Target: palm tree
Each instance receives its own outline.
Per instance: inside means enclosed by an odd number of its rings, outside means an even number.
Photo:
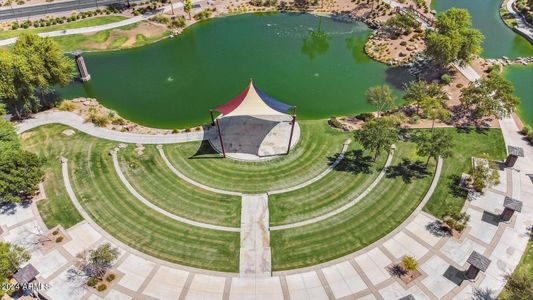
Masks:
[[[190,21],[191,19],[192,2],[192,0],[184,0],[184,11],[188,13],[189,19]]]

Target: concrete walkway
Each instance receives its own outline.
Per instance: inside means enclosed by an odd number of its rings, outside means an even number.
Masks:
[[[121,169],[118,161],[117,154],[118,148],[111,151],[111,155],[113,160],[113,164],[116,172],[121,181],[131,194],[145,205],[161,214],[180,222],[190,225],[198,227],[215,230],[233,232],[240,232],[240,228],[222,226],[218,225],[204,223],[192,220],[176,215],[165,210],[152,203],[137,192],[124,175]]]
[[[387,160],[383,168],[377,178],[373,181],[371,185],[365,189],[362,193],[352,200],[340,207],[336,209],[322,215],[318,216],[302,221],[294,223],[270,227],[270,230],[283,230],[288,229],[295,228],[319,222],[325,220],[341,213],[347,210],[355,205],[362,199],[368,195],[378,184],[386,173],[386,172],[392,161],[394,153],[394,149],[391,149],[388,156]],[[440,177],[440,171],[439,174]]]
[[[272,276],[270,240],[270,234],[268,229],[269,225],[268,196],[265,194],[257,195],[243,195],[242,199],[241,214],[240,273],[241,278],[267,278]]]
[[[164,144],[179,143],[193,141],[200,141],[209,137],[212,131],[202,132],[187,132],[163,135],[162,134],[156,135],[121,132],[95,126],[94,124],[88,123],[79,115],[72,112],[54,111],[46,111],[34,115],[34,118],[26,119],[16,125],[16,131],[18,135],[24,132],[43,125],[52,124],[63,124],[74,128],[80,131],[98,138],[127,143],[156,144]]]

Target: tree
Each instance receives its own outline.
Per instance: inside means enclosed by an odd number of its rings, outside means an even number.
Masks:
[[[192,0],[184,0],[184,7],[183,7],[185,12],[188,13],[189,19],[190,21],[191,19],[192,4]]]
[[[374,120],[365,123],[360,130],[356,131],[354,135],[355,139],[367,150],[374,152],[374,162],[382,151],[388,149],[398,140],[398,136],[399,130],[394,121],[388,118],[382,118]]]
[[[478,161],[472,169],[472,177],[471,179],[473,188],[478,192],[482,192],[485,187],[499,184],[500,180],[498,171],[494,169],[490,168],[490,164],[488,163],[486,164]]]
[[[445,121],[449,119],[450,115],[449,111],[445,102],[445,99],[441,98],[440,99],[435,97],[427,96],[422,101],[421,105],[424,111],[429,117],[432,121],[432,132],[433,134],[436,119],[441,119],[439,120]]]
[[[395,35],[403,34],[408,32],[414,28],[416,28],[420,26],[413,13],[409,11],[408,13],[404,14],[396,14],[385,22],[385,30]]]
[[[394,107],[396,98],[393,94],[392,91],[388,85],[379,86],[371,87],[366,91],[367,102],[375,106],[378,113],[378,118],[383,110],[389,109]]]
[[[477,120],[489,116],[494,115],[498,117],[502,117],[511,114],[519,103],[519,99],[513,95],[514,91],[514,88],[512,83],[504,78],[497,72],[491,72],[489,75],[476,82],[472,82],[468,87],[463,90],[460,99],[461,105],[469,111],[472,119]]]
[[[447,111],[446,107],[447,96],[438,83],[428,83],[422,80],[411,81],[404,86],[405,93],[403,97],[406,105],[415,105],[417,114],[420,114],[420,108],[431,117],[441,118],[440,117],[446,118],[445,114],[443,110]]]
[[[516,271],[511,274],[505,275],[506,284],[505,289],[501,294],[499,298],[503,300],[526,300],[533,299],[533,276],[525,271]]]
[[[6,283],[9,277],[10,277],[18,270],[21,265],[29,260],[31,256],[23,247],[8,243],[0,241],[0,284]],[[0,295],[10,292],[0,288]]]
[[[64,55],[56,42],[49,38],[43,38],[31,33],[25,33],[20,36],[11,50],[0,49],[0,86],[0,98],[15,115],[16,117],[21,118],[40,108],[40,104],[36,96],[37,91],[41,96],[41,101],[45,101],[45,95],[53,91],[55,86],[64,86],[70,82],[75,77],[75,67],[72,60]]]
[[[426,166],[428,165],[431,158],[434,158],[436,162],[439,156],[445,158],[452,156],[453,141],[453,137],[448,131],[444,130],[439,130],[431,133],[424,132],[416,138],[417,148],[417,154],[421,156],[427,156]]]
[[[32,109],[37,106],[34,83],[36,81],[35,76],[30,67],[29,62],[21,57],[13,55],[5,49],[0,49],[0,100],[14,113],[17,118],[21,118],[21,117],[31,113]]]
[[[54,86],[65,86],[73,80],[75,75],[75,66],[73,60],[65,55],[57,43],[49,38],[44,38],[32,33],[29,33],[19,36],[13,48],[13,54],[24,58],[29,64],[31,71],[36,75],[34,78],[34,85],[39,89],[41,96],[43,102],[45,94],[53,90]]]
[[[15,131],[11,123],[0,118],[0,202],[19,202],[27,199],[33,195],[37,189],[37,185],[41,181],[43,176],[42,165],[42,160],[38,158],[35,154],[22,150]]]
[[[85,253],[79,256],[82,260],[80,268],[85,276],[93,278],[101,278],[117,259],[119,254],[119,248],[113,247],[110,243],[106,243],[93,250],[89,251],[88,255]]]
[[[462,232],[466,227],[469,221],[470,216],[465,212],[459,212],[454,210],[450,210],[444,215],[443,220],[444,222],[449,228],[452,232],[454,230],[458,232]]]
[[[484,38],[480,31],[472,28],[471,17],[466,9],[452,8],[438,15],[434,31],[430,30],[426,31],[426,54],[434,59],[438,63],[444,66],[454,62],[464,65],[470,62],[473,57],[480,54],[482,50],[481,44]]]

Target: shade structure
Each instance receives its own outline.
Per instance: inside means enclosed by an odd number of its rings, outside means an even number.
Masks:
[[[238,116],[285,116],[289,114],[289,111],[293,106],[281,102],[271,97],[256,87],[254,85],[251,80],[250,83],[239,95],[228,102],[214,109],[222,114],[218,118]]]
[[[299,127],[296,122],[295,107],[281,102],[269,96],[258,88],[250,81],[249,85],[236,97],[215,109],[210,111],[213,124],[216,128],[218,135],[209,139],[210,143],[215,150],[222,153],[223,155],[242,160],[257,160],[268,159],[277,155],[288,154],[291,148],[299,138],[300,132]],[[221,114],[214,119],[213,111],[217,111]]]

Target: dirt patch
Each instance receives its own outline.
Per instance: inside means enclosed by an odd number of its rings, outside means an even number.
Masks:
[[[138,35],[143,35],[147,39],[152,39],[164,36],[164,35],[168,30],[165,26],[146,21],[138,23],[134,28],[124,30],[119,28],[111,30],[107,39],[103,42],[95,42],[91,41],[83,43],[83,48],[91,50],[105,50],[117,48],[128,48],[136,45]],[[97,33],[84,34],[91,37],[97,34]],[[118,43],[121,39],[126,41]]]

